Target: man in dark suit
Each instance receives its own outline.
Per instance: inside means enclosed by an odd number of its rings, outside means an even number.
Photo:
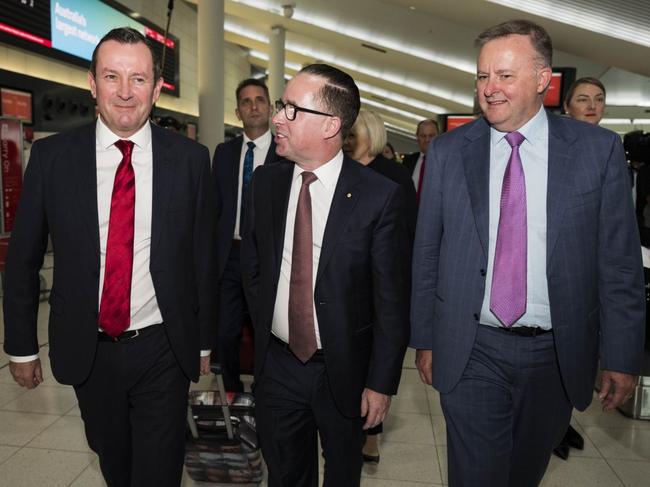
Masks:
[[[404,156],[403,161],[404,166],[410,171],[411,175],[418,199],[421,191],[423,178],[425,173],[426,161],[425,155],[431,140],[439,135],[439,131],[437,121],[430,119],[424,119],[417,124],[416,135],[419,151]]]
[[[49,234],[54,250],[55,269],[50,301],[49,343],[52,371],[58,382],[74,385],[89,445],[99,456],[102,473],[109,486],[179,486],[182,475],[188,383],[209,370],[209,349],[215,316],[213,285],[215,281],[213,231],[214,221],[207,149],[182,136],[149,124],[148,117],[153,103],[158,99],[163,81],[152,47],[140,32],[127,27],[111,30],[95,48],[88,78],[100,114],[96,123],[40,140],[32,148],[6,264],[4,305],[5,346],[14,380],[30,389],[43,381],[37,342],[38,276]]]
[[[341,146],[359,111],[359,91],[350,76],[330,66],[318,64],[305,67],[287,84],[282,99],[276,102],[275,124],[277,153],[289,160],[258,168],[253,178],[250,205],[242,252],[243,279],[255,327],[255,377],[256,415],[262,450],[269,469],[269,487],[298,487],[318,485],[318,440],[319,434],[325,460],[324,485],[340,487],[360,485],[362,430],[382,422],[399,382],[403,357],[408,339],[408,298],[404,292],[407,261],[400,249],[406,237],[402,190],[397,184],[343,155]]]
[[[274,162],[279,159],[275,152],[275,145],[269,128],[271,108],[267,86],[260,80],[250,78],[241,82],[236,89],[237,107],[235,113],[243,125],[244,133],[228,142],[220,144],[216,147],[212,168],[212,181],[216,203],[217,233],[217,270],[219,278],[218,297],[219,308],[217,325],[216,358],[221,363],[225,388],[230,391],[243,392],[243,385],[240,379],[239,349],[245,315],[247,311],[241,280],[240,251],[242,220],[245,208],[241,203],[246,200],[251,177],[254,169],[260,165]]]
[[[644,326],[644,292],[638,233],[635,224],[623,149],[619,136],[602,128],[546,113],[541,102],[551,76],[552,42],[544,29],[530,21],[510,21],[487,30],[478,37],[477,92],[484,117],[433,140],[427,154],[428,170],[419,209],[418,224],[414,247],[411,345],[418,349],[415,360],[423,380],[438,389],[448,430],[449,486],[524,487],[539,485],[552,451],[567,429],[572,407],[583,411],[590,403],[599,358],[603,380],[599,396],[606,411],[621,405],[632,394],[642,358]]]

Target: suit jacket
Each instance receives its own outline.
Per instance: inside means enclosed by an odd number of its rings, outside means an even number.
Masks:
[[[95,127],[93,123],[79,128],[40,140],[33,145],[6,262],[4,306],[5,324],[5,350],[9,355],[24,356],[38,354],[37,321],[39,285],[38,272],[41,267],[49,233],[54,251],[55,268],[50,296],[49,342],[52,371],[58,381],[67,384],[81,384],[90,373],[95,355],[98,331],[100,257],[97,194]],[[214,293],[215,274],[213,234],[214,222],[207,149],[185,137],[152,125],[153,182],[150,269],[157,300],[171,347],[184,373],[192,380],[198,379],[200,349],[211,347],[215,316]]]
[[[361,393],[364,387],[386,394],[395,394],[399,383],[403,358],[408,338],[408,296],[405,291],[408,262],[400,248],[405,237],[403,198],[400,187],[386,178],[346,157],[336,187],[326,225],[315,283],[314,299],[328,376],[335,401],[342,414],[351,417],[359,417]],[[260,167],[254,172],[249,216],[242,246],[242,275],[255,329],[255,377],[263,375],[271,328],[281,263],[288,203],[294,164],[287,160],[279,163]]]
[[[547,207],[547,273],[552,327],[562,379],[570,401],[579,410],[590,404],[598,359],[602,369],[638,374],[641,366],[644,330],[644,286],[638,234],[631,201],[624,154],[620,138],[608,130],[548,113],[549,138]],[[484,118],[433,139],[427,154],[427,164],[435,169],[424,173],[426,180],[420,202],[413,263],[412,346],[433,350],[433,385],[442,392],[449,392],[458,381],[468,360],[476,335],[484,293],[488,254],[489,205],[490,127]]]
[[[416,165],[421,153],[418,151],[411,153],[404,156],[403,159],[402,164],[408,169],[410,174],[412,175]]]
[[[212,185],[216,204],[217,266],[218,277],[222,275],[231,248],[236,221],[238,206],[238,191],[240,160],[243,141],[243,136],[240,135],[227,142],[217,145],[213,159],[212,170]],[[265,165],[282,159],[275,152],[275,142],[271,141],[264,163]]]
[[[416,227],[418,206],[416,193],[413,181],[407,169],[397,162],[390,160],[379,154],[368,164],[368,167],[388,178],[400,185],[403,191],[405,198],[405,215],[409,239],[408,239],[406,251],[410,254],[412,247]]]

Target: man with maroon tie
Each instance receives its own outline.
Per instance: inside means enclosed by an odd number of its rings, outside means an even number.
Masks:
[[[404,166],[410,171],[416,191],[417,196],[419,201],[426,165],[426,152],[431,140],[438,136],[439,132],[438,125],[436,121],[432,119],[424,119],[417,124],[416,135],[419,151],[405,155],[403,161]]]
[[[100,115],[95,123],[41,140],[33,145],[8,254],[4,298],[5,350],[10,356],[10,369],[17,383],[31,389],[43,381],[37,342],[38,276],[49,234],[54,251],[54,277],[50,300],[49,343],[52,371],[58,382],[74,385],[89,445],[99,456],[102,473],[109,486],[179,486],[182,472],[188,383],[209,370],[209,350],[216,311],[214,307],[213,206],[209,176],[208,149],[186,138],[152,125],[148,119],[153,104],[159,97],[163,81],[152,47],[140,32],[127,28],[118,28],[108,33],[95,48],[88,78]]]
[[[566,432],[573,407],[584,410],[590,403],[599,358],[604,382],[599,396],[606,411],[621,405],[632,392],[642,359],[645,305],[639,240],[629,193],[629,182],[621,140],[614,132],[545,112],[542,101],[551,77],[552,41],[543,28],[529,21],[509,21],[484,31],[478,38],[477,95],[484,117],[435,139],[429,147],[414,248],[411,346],[417,348],[416,363],[423,380],[438,389],[447,426],[449,487],[533,487],[540,483],[552,451]]]

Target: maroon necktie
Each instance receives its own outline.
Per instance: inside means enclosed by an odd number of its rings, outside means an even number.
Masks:
[[[130,324],[130,305],[133,262],[135,199],[135,176],[131,161],[133,142],[126,140],[118,140],[115,144],[121,152],[123,157],[116,171],[112,195],[106,253],[104,280],[99,315],[99,325],[109,336],[116,337],[128,328]]]
[[[419,175],[417,191],[417,195],[418,204],[421,196],[421,193],[425,171],[426,154],[423,154],[422,161],[420,168]]]
[[[525,177],[519,151],[519,147],[525,139],[523,135],[518,132],[510,132],[505,137],[512,150],[503,180],[500,207],[500,213],[494,263],[490,305],[490,309],[505,327],[510,327],[526,312],[527,284],[527,213]]]
[[[313,247],[311,199],[309,185],[317,179],[316,175],[310,172],[303,172],[295,220],[289,295],[289,310],[288,314],[289,330],[289,347],[304,364],[313,356],[317,349],[313,309]]]

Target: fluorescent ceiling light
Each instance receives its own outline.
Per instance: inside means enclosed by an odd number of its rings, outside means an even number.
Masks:
[[[626,2],[630,5],[626,9],[622,2],[607,0],[592,0],[588,2],[577,0],[528,0],[524,2],[520,0],[487,0],[490,2],[550,19],[561,23],[596,32],[606,36],[620,39],[635,44],[650,47],[650,30],[648,29],[647,18],[640,9],[649,7],[641,5],[645,2]]]
[[[415,48],[404,44],[402,39],[385,37],[380,36],[378,30],[368,31],[360,29],[353,25],[346,25],[337,20],[317,15],[296,7],[291,18],[297,21],[337,33],[384,48],[404,53],[422,59],[439,64],[471,74],[475,74],[476,68],[473,61],[445,55],[422,48]],[[238,0],[237,2],[251,7],[280,14],[276,3],[258,0]]]
[[[628,125],[632,124],[632,119],[627,118],[604,118],[601,120],[601,124],[612,125]]]
[[[386,126],[387,130],[397,133],[405,137],[415,140],[416,136],[412,133],[400,126],[384,121],[384,125]]]
[[[390,106],[376,101],[361,97],[361,102],[374,107],[379,108],[384,110],[413,120],[418,122],[424,118],[420,115]]]

